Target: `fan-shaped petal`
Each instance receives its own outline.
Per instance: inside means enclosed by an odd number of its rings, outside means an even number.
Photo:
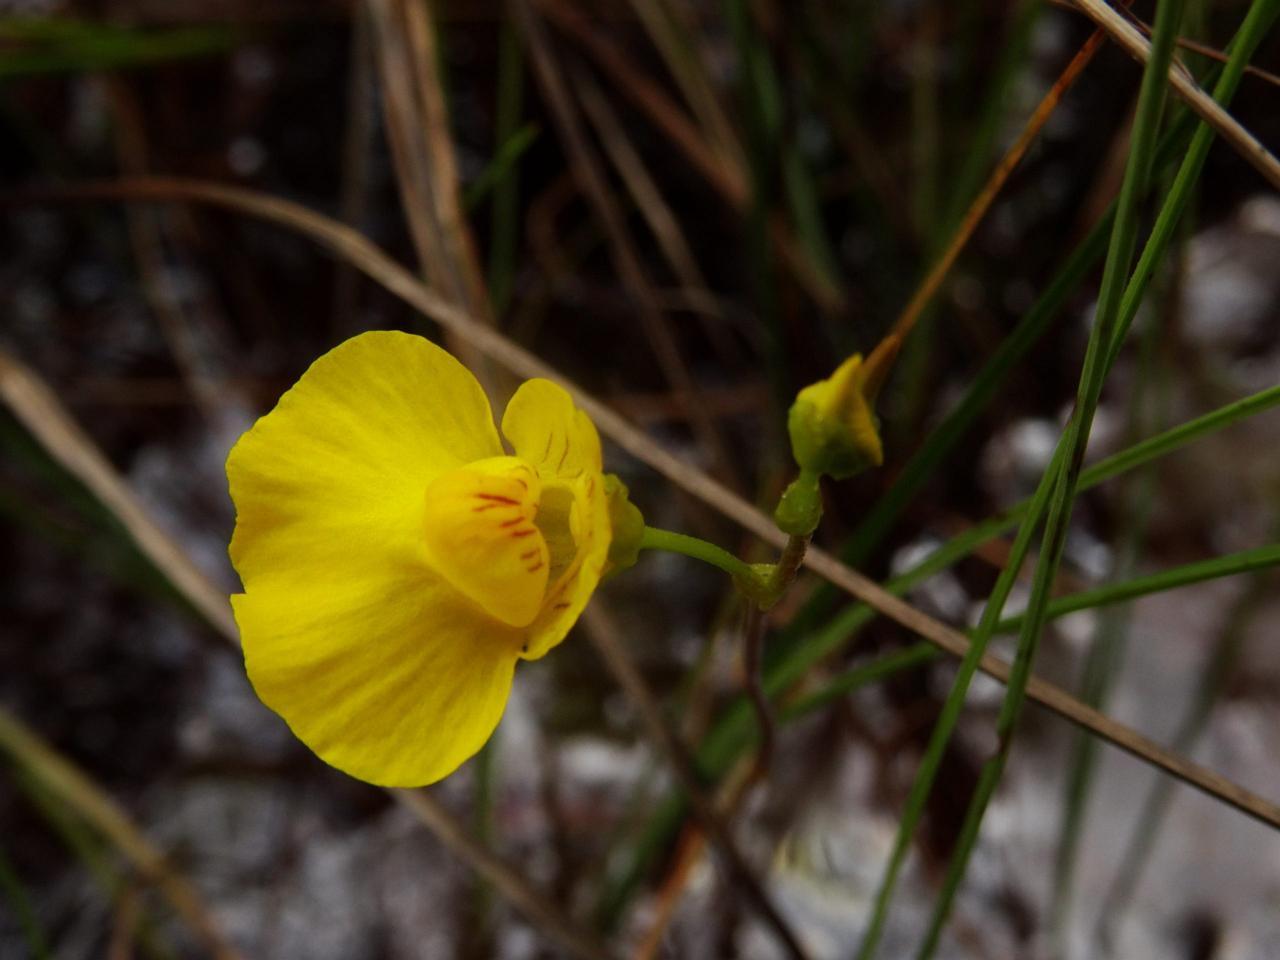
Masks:
[[[280,582],[233,597],[234,611],[243,636],[247,671],[260,699],[284,718],[296,735],[325,761],[359,779],[386,786],[420,786],[445,777],[478,751],[495,729],[507,700],[524,633],[496,622],[438,578],[425,581],[411,571],[355,571],[323,583]]]
[[[227,472],[238,518],[229,554],[247,590],[274,578],[287,581],[342,578],[350,567],[381,563],[407,569],[423,565],[422,528],[425,484],[441,474],[473,461],[503,454],[486,397],[472,374],[444,350],[420,337],[387,331],[361,334],[317,359],[274,408],[241,437],[228,457]]]

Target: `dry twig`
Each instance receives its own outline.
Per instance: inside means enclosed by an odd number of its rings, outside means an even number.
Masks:
[[[401,192],[402,206],[421,268],[431,285],[456,305],[485,322],[489,319],[488,300],[468,223],[461,210],[460,187],[443,93],[439,89],[436,35],[424,3],[407,0],[367,0],[376,55],[378,61],[388,140]],[[464,340],[449,343],[486,382],[489,378],[486,364]]]
[[[1175,63],[1169,70],[1169,85],[1201,119],[1207,123],[1275,188],[1280,189],[1280,163],[1270,151],[1191,79],[1184,68]],[[1118,12],[1102,0],[1073,0],[1079,9],[1092,19],[1119,45],[1144,65],[1150,56],[1150,42]]]

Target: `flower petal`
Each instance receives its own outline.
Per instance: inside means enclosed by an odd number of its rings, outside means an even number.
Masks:
[[[319,583],[276,584],[231,598],[243,639],[248,674],[260,698],[287,721],[293,732],[325,761],[359,779],[386,786],[420,786],[444,778],[480,749],[496,727],[507,700],[523,632],[496,623],[440,579],[423,580],[412,570],[365,570],[354,566],[341,578]]]
[[[586,414],[576,408],[571,397],[563,388],[546,379],[532,379],[522,384],[511,398],[502,419],[502,431],[519,456],[532,464],[544,478],[553,477],[571,479],[602,470],[601,446],[596,429]]]
[[[442,778],[481,746],[502,714],[522,636],[477,609],[433,571],[424,539],[425,489],[434,478],[470,462],[503,454],[486,398],[472,375],[446,352],[418,336],[378,331],[353,338],[318,359],[274,409],[241,438],[228,457],[227,470],[238,519],[229,553],[247,591],[233,599],[250,677],[262,698],[325,760],[364,780],[391,785],[421,784]]]
[[[448,353],[421,337],[386,331],[361,334],[319,357],[271,411],[240,438],[227,459],[227,473],[238,516],[230,556],[248,591],[268,581],[341,581],[352,568],[391,559],[402,568],[426,568],[422,531],[425,484],[446,471],[502,452],[486,397],[471,373]]]
[[[437,477],[426,489],[425,543],[434,568],[448,582],[491,615],[511,626],[522,627],[533,621],[542,604],[550,569],[549,551],[543,535],[535,525],[542,485],[532,467],[517,457],[497,457],[476,462]]]

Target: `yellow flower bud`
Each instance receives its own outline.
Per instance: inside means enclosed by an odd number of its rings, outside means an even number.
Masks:
[[[870,466],[879,466],[883,461],[883,451],[873,406],[899,348],[901,338],[892,334],[883,340],[866,360],[859,354],[848,357],[831,376],[800,391],[789,413],[788,428],[794,457],[803,474],[827,475],[837,479],[849,478]]]

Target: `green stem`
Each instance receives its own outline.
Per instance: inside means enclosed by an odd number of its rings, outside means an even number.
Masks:
[[[716,545],[696,537],[652,527],[645,526],[638,550],[657,549],[680,554],[703,561],[729,574],[740,591],[761,610],[768,610],[780,599],[797,575],[809,543],[809,536],[791,535],[778,561],[773,564],[749,564]]]
[[[699,538],[646,525],[639,546],[640,550],[660,550],[681,554],[714,566],[733,577],[737,581],[755,582],[760,579],[756,569],[721,547]]]
[[[1045,621],[1056,619],[1078,611],[1119,603],[1144,596],[1210,580],[1268,568],[1280,564],[1280,545],[1275,544],[1188,564],[1154,574],[1107,585],[1058,598],[1047,604],[1044,614]],[[1012,632],[1022,627],[1026,616],[1021,614],[1001,620],[994,628],[996,633]]]
[[[50,956],[48,946],[35,910],[24,886],[19,876],[0,848],[0,892],[9,903],[32,957],[41,960]]]

